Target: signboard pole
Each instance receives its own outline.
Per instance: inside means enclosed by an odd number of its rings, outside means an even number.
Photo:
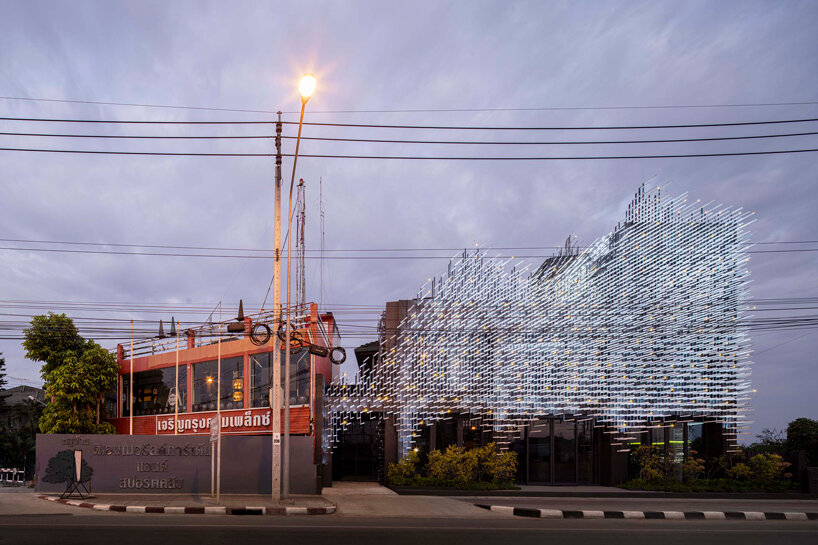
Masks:
[[[128,392],[129,404],[129,435],[133,435],[133,408],[134,386],[134,371],[133,367],[134,363],[133,360],[134,356],[133,351],[133,319],[130,322],[131,335],[130,344],[130,375]]]
[[[216,449],[216,444],[220,436],[220,417],[218,414],[211,419],[210,424],[210,436],[211,458],[211,498],[216,494],[214,494],[216,479],[215,463]]]
[[[180,324],[176,324],[177,329],[176,334],[176,357],[175,372],[174,407],[174,435],[178,435],[178,413],[179,391],[179,329]]]
[[[217,328],[218,343],[217,344],[217,413],[218,427],[217,445],[216,478],[216,497],[217,505],[220,501],[221,447],[221,418],[220,414],[221,410],[221,327],[221,321],[219,321]],[[220,312],[221,315],[221,307]]]

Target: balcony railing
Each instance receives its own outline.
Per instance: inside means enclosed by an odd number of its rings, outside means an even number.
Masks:
[[[235,320],[220,322],[208,322],[192,327],[186,327],[179,330],[178,335],[178,346],[179,350],[195,347],[207,346],[220,342],[224,343],[242,339],[248,336],[252,328],[260,323],[268,325],[275,336],[278,326],[275,321],[273,311],[265,311],[259,313],[245,316],[244,329],[240,332],[228,331],[228,325],[239,323]],[[304,341],[330,346],[326,328],[321,319],[317,320],[318,336],[320,340],[312,338],[313,334],[309,328],[312,322],[311,308],[309,304],[303,306],[293,307],[290,319],[291,325],[294,330],[306,330]],[[164,337],[156,336],[149,338],[133,339],[133,357],[149,356],[177,350],[177,335],[165,335]],[[130,343],[122,343],[121,347],[122,359],[131,359]],[[282,323],[286,317],[282,316]]]

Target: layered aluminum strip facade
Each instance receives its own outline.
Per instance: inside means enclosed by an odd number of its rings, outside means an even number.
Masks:
[[[616,229],[581,250],[567,243],[565,249],[535,268],[518,261],[495,259],[485,251],[475,250],[452,261],[443,277],[430,281],[421,289],[394,335],[381,334],[378,363],[356,381],[332,384],[326,396],[330,443],[336,431],[364,413],[374,411],[394,417],[402,452],[412,448],[421,426],[464,413],[492,429],[500,443],[509,441],[524,425],[541,416],[591,420],[625,440],[629,434],[669,421],[698,420],[722,422],[729,435],[740,428],[750,397],[751,342],[741,316],[748,299],[749,262],[747,229],[753,214],[721,205],[704,204],[685,195],[664,199],[661,189],[642,186]]]

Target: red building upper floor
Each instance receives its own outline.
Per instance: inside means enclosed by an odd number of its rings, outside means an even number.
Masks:
[[[270,395],[273,380],[275,332],[272,313],[261,313],[234,322],[208,324],[186,329],[174,335],[143,340],[130,344],[117,346],[119,377],[115,399],[108,399],[106,410],[119,434],[208,434],[209,420],[220,412],[223,433],[250,434],[271,433]],[[336,369],[328,357],[310,345],[329,348],[340,346],[340,337],[332,313],[319,314],[315,303],[295,310],[291,318],[292,328],[302,340],[301,349],[290,353],[290,434],[312,434],[316,423],[316,401],[320,402],[323,385],[332,381]],[[285,385],[285,353],[281,351],[281,374],[282,392]]]

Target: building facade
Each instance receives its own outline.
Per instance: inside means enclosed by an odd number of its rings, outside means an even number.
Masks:
[[[327,394],[330,419],[328,442],[339,442],[374,413],[384,420],[386,443],[394,442],[394,451],[383,453],[383,464],[413,449],[426,450],[453,444],[485,444],[488,440],[519,452],[521,481],[553,483],[614,483],[627,479],[628,452],[636,445],[648,443],[663,449],[665,455],[681,461],[692,450],[713,456],[735,447],[750,397],[751,345],[743,315],[748,299],[748,228],[753,214],[726,206],[706,205],[685,195],[667,199],[660,188],[639,188],[623,219],[612,232],[579,249],[570,238],[562,250],[538,266],[477,249],[451,261],[445,274],[426,283],[413,299],[388,304],[381,323],[378,355],[370,357],[355,384],[333,384]]]
[[[220,418],[223,437],[254,436],[267,437],[267,452],[272,431],[272,414],[269,396],[272,386],[275,332],[272,313],[262,313],[228,323],[213,323],[187,329],[157,338],[143,339],[131,345],[117,345],[119,378],[116,394],[109,397],[106,403],[107,420],[115,426],[118,435],[148,435],[201,440],[209,434],[211,418]],[[291,456],[292,474],[299,476],[292,480],[292,493],[317,493],[323,481],[324,456],[321,435],[323,420],[322,395],[326,384],[332,382],[337,368],[321,350],[310,350],[308,346],[331,347],[340,345],[340,337],[332,314],[319,314],[315,304],[296,310],[292,329],[303,341],[301,349],[291,351],[289,429],[295,454]],[[246,490],[239,485],[230,485],[233,491],[257,492],[257,482],[265,483],[268,490],[270,481],[256,474],[257,468],[244,468],[249,473],[237,479],[247,482]],[[285,352],[281,354],[283,400]],[[282,431],[284,427],[284,414],[282,410]]]

